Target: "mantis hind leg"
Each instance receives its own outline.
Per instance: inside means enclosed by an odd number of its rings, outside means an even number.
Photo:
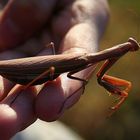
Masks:
[[[50,68],[38,76],[26,85],[24,86],[22,86],[22,91],[26,90],[27,89],[31,86],[37,81],[40,79],[44,76],[49,74],[50,80],[52,79],[53,80],[54,73],[55,71],[55,67],[50,67]],[[20,94],[21,93],[18,93],[11,102],[10,105],[11,106],[13,104]]]
[[[53,42],[51,42],[45,47],[50,48],[51,48],[52,54],[55,55],[56,54],[55,47]]]
[[[76,95],[76,93],[82,89],[82,91],[83,93],[85,89],[85,85],[88,83],[88,79],[83,79],[75,76],[73,75],[83,70],[84,69],[91,67],[93,65],[88,65],[86,66],[80,67],[80,68],[69,72],[67,75],[68,78],[82,82],[82,86],[81,86],[75,90],[72,94],[69,95],[63,103],[59,111],[60,113],[61,111],[64,107],[67,101],[70,100],[71,100],[72,97]],[[95,69],[91,70],[91,72],[87,74],[90,75],[93,71]]]
[[[81,71],[90,67],[92,67],[92,64],[89,64],[89,65],[81,67],[78,69],[71,71],[67,74],[67,77],[71,79],[76,80],[83,82],[84,86],[85,85],[88,83],[88,79],[87,78],[85,79],[74,76],[74,74],[75,74]],[[93,70],[92,69],[90,73],[87,74],[90,75],[91,75],[94,69]],[[88,77],[88,76],[87,75],[87,77]]]
[[[106,60],[102,67],[100,69],[97,74],[97,80],[100,85],[104,87],[107,91],[113,95],[117,95],[119,96],[118,100],[119,100],[117,104],[112,107],[111,106],[112,113],[110,115],[118,109],[120,108],[120,107],[124,102],[128,96],[128,92],[130,91],[131,87],[131,82],[118,78],[110,76],[105,74],[108,69],[120,58],[113,58],[111,59]]]

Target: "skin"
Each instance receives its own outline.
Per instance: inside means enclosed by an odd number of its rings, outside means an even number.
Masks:
[[[30,29],[28,35],[28,30],[25,30],[24,29],[23,36],[26,36],[23,41],[20,37],[12,41],[5,41],[1,41],[1,38],[7,38],[1,32],[7,32],[8,38],[12,38],[14,36],[18,36],[18,34],[10,30],[11,27],[7,30],[4,29],[4,25],[7,18],[8,19],[10,15],[6,16],[0,20],[1,26],[0,33],[0,44],[3,43],[2,47],[0,46],[0,51],[2,51],[0,57],[2,59],[9,59],[21,57],[25,57],[29,56],[36,55],[38,51],[51,41],[53,41],[55,45],[56,53],[60,53],[87,52],[96,52],[98,49],[98,43],[103,33],[107,23],[108,19],[108,8],[106,0],[74,0],[69,2],[68,0],[62,0],[57,3],[57,0],[53,0],[50,4],[49,0],[48,0],[48,4],[45,12],[50,14],[47,14],[46,19],[42,18],[40,23],[35,26],[36,28]],[[65,111],[67,109],[74,105],[78,101],[82,94],[84,90],[83,86],[83,82],[67,78],[67,74],[66,73],[59,76],[56,80],[47,82],[42,86],[36,86],[23,90],[23,86],[15,84],[1,77],[0,78],[0,95],[1,99],[0,110],[0,139],[7,140],[9,139],[18,132],[24,129],[30,125],[38,118],[39,118],[45,121],[54,121],[58,119]],[[89,79],[94,69],[94,67],[85,70],[76,74],[76,76],[85,79]],[[42,49],[38,55],[47,55],[53,53],[49,48],[45,48],[42,52]],[[54,7],[55,3],[57,6],[57,14],[51,12],[55,9]],[[15,23],[16,18],[10,18],[11,22]],[[37,29],[40,35],[33,36]],[[12,102],[15,96],[20,93],[17,99],[13,102]],[[17,3],[17,0],[11,0],[13,4]],[[28,17],[27,13],[22,14],[21,12],[22,16]],[[7,11],[12,13],[9,6]],[[21,23],[16,22],[16,26]],[[16,12],[17,14],[19,9],[18,7]],[[23,29],[19,27],[21,32]],[[33,49],[29,49],[29,45]],[[1,15],[4,15],[5,10]],[[38,29],[42,29],[43,26],[43,31]],[[8,35],[8,31],[11,33]],[[31,10],[35,10],[33,9],[30,7]],[[4,99],[2,98],[7,95]],[[20,0],[21,2],[24,0]],[[24,21],[22,24],[24,25]]]

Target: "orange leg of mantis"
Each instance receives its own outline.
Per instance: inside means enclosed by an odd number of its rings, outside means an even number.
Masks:
[[[33,82],[35,82],[46,75],[48,75],[49,73],[50,77],[50,81],[52,79],[53,81],[54,71],[55,73],[55,68],[53,67],[49,67],[51,68],[47,70],[38,76],[33,80],[26,85],[24,86],[22,86],[22,91],[26,90],[27,89],[35,83]],[[19,92],[15,97],[10,104],[10,106],[13,104],[20,94]]]
[[[53,67],[50,67],[49,69],[42,73],[38,76],[25,86],[24,85],[24,90],[31,86],[32,85],[37,81],[43,77],[49,74],[50,80],[53,80],[54,73],[55,71],[55,67],[51,66]]]
[[[116,111],[124,102],[128,96],[128,92],[130,91],[131,87],[131,82],[125,80],[110,76],[106,75],[105,72],[120,58],[112,58],[114,59],[109,59],[105,61],[105,62],[101,68],[98,72],[97,75],[97,79],[98,83],[102,86],[113,95],[117,95],[119,96],[119,100],[117,104],[115,106],[111,107],[112,111]]]

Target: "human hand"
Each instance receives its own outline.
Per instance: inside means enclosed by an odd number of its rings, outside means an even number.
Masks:
[[[98,42],[105,28],[108,16],[107,8],[107,4],[105,0],[101,0],[97,1],[93,0],[78,0],[70,1],[64,0],[60,1],[52,0],[48,0],[47,2],[43,0],[39,1],[33,0],[28,1],[24,0],[12,0],[8,2],[7,10],[3,10],[0,22],[0,49],[1,51],[5,50],[5,52],[1,53],[1,58],[4,59],[8,56],[12,58],[28,56],[34,55],[37,53],[34,50],[41,50],[43,46],[47,44],[51,41],[53,41],[55,45],[56,49],[56,53],[60,53],[87,52],[96,52],[98,49]],[[0,115],[0,133],[1,139],[8,139],[16,133],[21,130],[22,130],[31,124],[38,118],[47,121],[53,121],[59,118],[64,112],[68,108],[78,101],[84,89],[82,81],[73,80],[68,78],[66,73],[59,76],[56,80],[47,82],[38,94],[38,87],[31,87],[23,91],[22,90],[22,86],[18,85],[15,85],[11,82],[1,77],[1,92],[0,92],[2,101],[0,107],[1,114]],[[89,73],[93,72],[93,67],[76,74],[76,76],[81,78],[86,79],[90,77]],[[47,55],[52,52],[46,48],[40,55]],[[17,99],[12,102],[14,98],[18,93],[19,95]],[[27,48],[35,47],[32,51]],[[24,43],[22,46],[18,44]],[[9,95],[5,97],[6,93]],[[8,50],[12,48],[15,49]]]

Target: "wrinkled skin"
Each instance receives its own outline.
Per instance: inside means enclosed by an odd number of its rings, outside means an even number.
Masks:
[[[98,49],[98,42],[106,26],[108,19],[108,11],[107,2],[104,0],[71,0],[73,1],[65,0],[59,0],[61,1],[53,0],[29,0],[9,0],[5,7],[2,11],[0,16],[0,59],[10,59],[15,58],[32,56],[37,55],[38,51],[40,53],[38,55],[45,55],[52,54],[51,48],[45,48],[46,44],[47,44],[51,41],[53,41],[55,45],[56,53],[60,53],[87,52],[96,52]],[[0,110],[0,139],[7,140],[18,132],[22,130],[30,125],[38,118],[39,118],[45,121],[54,121],[58,119],[64,112],[67,109],[77,102],[81,96],[84,90],[83,86],[83,82],[67,78],[67,74],[61,74],[56,80],[48,82],[43,86],[36,86],[23,90],[23,86],[19,85],[16,85],[10,81],[0,77],[0,95],[1,99]],[[89,79],[94,69],[94,66],[76,74],[76,76],[86,79]],[[14,97],[18,94],[20,95],[14,101]]]

